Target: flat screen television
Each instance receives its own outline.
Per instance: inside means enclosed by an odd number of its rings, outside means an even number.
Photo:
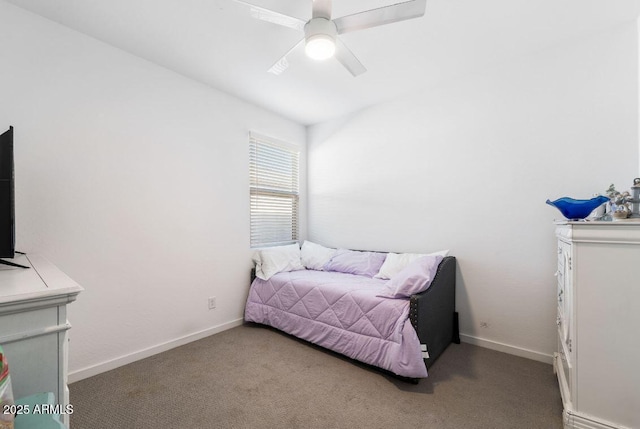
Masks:
[[[13,140],[13,126],[8,130],[0,135],[0,258],[14,258],[16,252],[15,249],[15,210],[14,187],[14,163]],[[28,268],[28,267],[12,262],[0,260],[0,264],[15,266],[23,268]]]

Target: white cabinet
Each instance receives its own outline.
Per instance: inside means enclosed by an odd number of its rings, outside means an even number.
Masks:
[[[565,222],[557,225],[556,234],[558,239],[557,306],[558,347],[554,357],[554,369],[557,375],[564,405],[564,428],[594,429],[617,428],[640,428],[640,222]]]
[[[69,394],[67,384],[68,341],[67,332],[71,325],[67,322],[66,305],[76,299],[82,288],[43,257],[36,255],[17,255],[13,262],[32,267],[28,269],[0,265],[0,342],[7,356],[12,382],[14,397],[18,398],[42,392],[52,392],[55,396],[56,404],[65,405],[69,404]],[[63,416],[64,423],[68,426],[68,416]]]

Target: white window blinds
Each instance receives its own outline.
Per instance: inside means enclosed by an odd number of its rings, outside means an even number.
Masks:
[[[294,146],[252,133],[249,137],[250,143],[249,159],[250,183],[250,239],[252,247],[291,243],[298,240],[298,213],[299,197],[298,192],[299,150]]]

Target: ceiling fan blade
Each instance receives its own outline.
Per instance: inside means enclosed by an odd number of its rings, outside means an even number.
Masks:
[[[252,17],[279,25],[295,29],[300,31],[304,31],[304,26],[306,22],[297,18],[251,4],[241,0],[233,0],[239,3],[248,6]]]
[[[423,16],[426,9],[426,0],[413,0],[405,2],[366,11],[341,17],[333,20],[337,28],[338,35],[357,30],[369,28]]]
[[[312,0],[312,18],[322,18],[331,19],[332,4],[332,0]]]
[[[303,38],[297,43],[285,54],[276,62],[268,69],[268,72],[275,75],[279,75],[285,71],[289,67],[289,63],[286,57],[291,54],[295,49],[303,43],[305,39]]]
[[[339,38],[336,38],[336,51],[335,56],[338,61],[355,77],[367,71],[366,69],[362,64],[357,58],[347,47]]]

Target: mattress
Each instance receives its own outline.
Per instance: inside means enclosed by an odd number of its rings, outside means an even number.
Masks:
[[[383,291],[386,280],[342,273],[307,270],[277,273],[268,280],[255,279],[251,286],[245,309],[245,320],[271,326],[295,336],[362,362],[382,368],[403,377],[422,378],[427,376],[427,371],[423,360],[419,341],[415,331],[408,319],[409,311],[409,299],[394,299],[376,296]]]

